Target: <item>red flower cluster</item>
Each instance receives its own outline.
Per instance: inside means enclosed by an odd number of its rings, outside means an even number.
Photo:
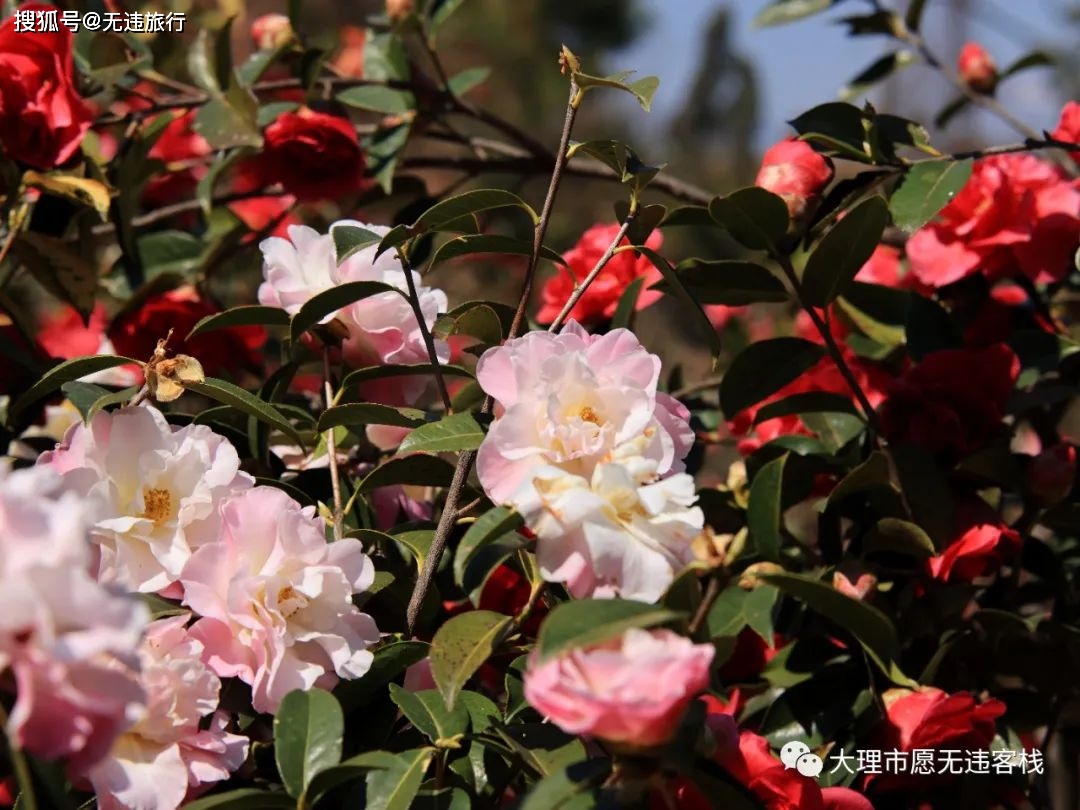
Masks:
[[[50,169],[64,163],[74,155],[91,123],[94,113],[75,90],[72,53],[73,33],[63,25],[55,32],[17,32],[13,15],[0,23],[0,144],[9,157],[38,169]],[[53,6],[35,3],[21,5],[20,10],[56,10]]]
[[[907,243],[907,253],[912,272],[919,281],[930,287],[941,287],[981,272],[993,280],[1022,274],[1039,283],[1060,281],[1068,274],[1080,237],[1080,181],[1068,177],[1060,167],[1029,154],[1007,154],[977,160],[971,179],[933,222],[916,233]]]
[[[257,161],[261,176],[265,183],[281,183],[286,192],[302,200],[332,199],[359,191],[362,187],[365,162],[354,127],[348,119],[303,108],[298,111],[284,113],[266,128],[264,147]]]

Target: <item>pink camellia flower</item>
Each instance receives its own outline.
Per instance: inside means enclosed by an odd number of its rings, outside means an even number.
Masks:
[[[258,16],[252,23],[250,31],[252,40],[258,50],[273,50],[285,44],[295,36],[289,17],[285,14],[275,13],[269,13]]]
[[[367,672],[373,657],[367,648],[380,639],[373,620],[353,606],[352,596],[372,585],[375,569],[355,538],[327,543],[324,522],[314,514],[314,507],[303,508],[281,490],[259,485],[230,499],[222,505],[221,541],[198,548],[183,571],[184,603],[200,615],[190,633],[205,646],[204,660],[220,677],[237,677],[252,686],[254,709],[273,713],[284,696],[293,689],[332,688],[340,678],[355,679]]]
[[[661,274],[648,258],[631,252],[624,252],[612,257],[570,312],[569,317],[583,324],[590,325],[612,318],[627,286],[641,276],[645,279],[637,300],[636,309],[640,310],[656,302],[663,294],[648,288],[661,280]],[[536,318],[542,323],[552,323],[559,314],[578,284],[590,273],[611,244],[620,229],[618,224],[605,225],[597,224],[588,229],[573,248],[563,255],[568,267],[559,267],[558,272],[546,282],[541,292],[542,304]],[[655,229],[646,239],[645,246],[658,251],[663,241],[662,233]],[[625,237],[620,244],[631,244]]]
[[[497,400],[496,418],[478,453],[477,472],[486,493],[495,503],[507,503],[541,465],[551,465],[591,481],[594,467],[623,444],[645,438],[642,454],[655,462],[658,476],[680,471],[695,436],[688,425],[689,411],[675,399],[657,391],[661,360],[644,349],[634,334],[621,328],[600,336],[589,335],[574,321],[569,322],[559,335],[534,331],[484,353],[477,365],[477,378],[483,390]]]
[[[697,507],[694,480],[683,472],[657,481],[655,461],[628,454],[612,463],[599,463],[588,480],[552,466],[538,468],[533,474],[532,485],[521,488],[512,501],[537,539],[536,554],[541,573],[547,581],[563,582],[574,597],[618,597],[649,602],[657,601],[681,570],[694,559],[693,542],[704,528],[704,513]]]
[[[791,219],[795,223],[805,221],[833,176],[833,167],[829,160],[818,153],[807,143],[790,137],[770,147],[764,154],[761,167],[755,181],[756,185],[783,198],[787,205]]]
[[[158,592],[173,586],[194,549],[218,539],[220,520],[217,507],[226,496],[251,487],[254,479],[240,471],[237,450],[224,438],[202,424],[179,428],[169,425],[160,411],[149,406],[98,412],[89,424],[76,423],[55,450],[43,454],[38,461],[63,474],[65,487],[87,498],[93,523],[91,536],[100,551],[99,578],[142,592]]]
[[[1033,155],[1011,154],[978,159],[971,178],[934,221],[915,233],[905,246],[912,273],[921,282],[936,289],[980,272],[994,280],[1022,273],[1038,283],[1060,281],[1068,274],[1080,235],[1080,186],[1058,167]]]
[[[118,735],[138,717],[144,696],[137,679],[138,665],[136,649],[148,616],[145,606],[98,583],[89,575],[90,553],[83,499],[73,492],[62,492],[59,475],[43,467],[11,472],[0,465],[0,672],[11,672],[17,696],[6,728],[15,744],[46,760],[68,756],[71,770],[88,767],[105,755]]]
[[[533,652],[524,677],[524,692],[529,703],[549,720],[571,735],[585,735],[627,748],[646,749],[665,744],[672,738],[683,715],[694,698],[709,686],[709,671],[716,649],[710,644],[694,644],[691,640],[664,629],[647,631],[632,627],[620,637],[598,645],[572,650],[546,661]]]
[[[968,87],[980,93],[990,93],[997,84],[999,76],[996,63],[983,46],[975,42],[968,42],[962,47],[958,56],[957,70],[961,78]]]
[[[179,615],[151,623],[139,652],[142,667],[140,681],[147,695],[147,707],[138,721],[118,738],[107,756],[84,774],[95,790],[99,810],[176,810],[184,801],[206,790],[211,784],[228,778],[246,759],[249,739],[224,731],[228,716],[217,710],[221,683],[200,659],[204,647],[185,630],[189,615]],[[208,728],[200,728],[204,718],[209,718]]]
[[[403,266],[391,250],[376,258],[374,245],[353,254],[337,266],[332,231],[340,226],[358,226],[382,236],[390,230],[386,227],[345,220],[334,223],[329,235],[321,235],[304,225],[288,228],[289,239],[268,238],[259,245],[264,257],[264,282],[259,289],[259,302],[264,305],[280,307],[294,315],[309,298],[338,285],[356,281],[380,282],[398,290],[369,296],[323,318],[323,324],[337,317],[349,333],[342,346],[344,360],[353,367],[389,364],[416,364],[430,361],[420,325],[406,295],[408,283]],[[396,377],[392,385],[365,389],[364,394],[385,404],[413,404],[431,384],[430,374],[417,377]],[[445,293],[439,289],[422,286],[420,276],[411,270],[426,326],[431,329],[439,312],[447,311],[448,303]],[[450,350],[444,341],[436,340],[436,354],[441,363],[449,362]]]

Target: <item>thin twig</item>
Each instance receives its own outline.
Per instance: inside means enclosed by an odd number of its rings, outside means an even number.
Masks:
[[[794,292],[802,309],[806,311],[823,341],[826,349],[841,375],[847,383],[863,411],[868,428],[875,437],[880,433],[876,410],[870,402],[844,357],[828,325],[812,304],[807,299],[802,285],[790,261],[789,257],[776,251],[773,256],[779,264]]]
[[[547,193],[540,216],[535,228],[532,250],[515,315],[507,337],[511,339],[517,336],[525,319],[525,313],[529,303],[543,241],[551,216],[555,199],[567,160],[567,152],[571,133],[577,112],[579,87],[571,77],[569,99],[559,146]]]
[[[574,289],[558,315],[549,327],[548,331],[553,333],[557,332],[576,305],[610,260],[636,217],[635,211],[631,211],[627,216],[612,242],[594,267],[588,274]]]
[[[433,336],[426,323],[407,250],[399,246],[396,252],[403,268],[408,290],[408,297],[424,341],[440,395],[447,413],[452,412],[453,408],[451,398],[441,368]]]
[[[34,791],[31,773],[28,761],[23,751],[12,738],[9,732],[7,736],[11,765],[19,788],[19,792],[17,804],[26,810],[37,810],[38,805]],[[9,717],[6,710],[0,704],[0,727],[7,729]]]
[[[344,514],[342,504],[342,497],[335,434],[335,428],[331,427],[326,434],[327,448],[329,455],[329,465],[334,506],[333,511],[333,528],[335,541],[341,540],[344,534],[343,529]],[[324,347],[323,356],[324,386],[324,393],[325,407],[330,408],[335,400],[331,380],[330,353],[329,347]]]
[[[720,580],[720,576],[718,572],[710,577],[705,593],[688,627],[688,633],[691,637],[696,634],[705,621],[713,605],[723,590],[723,584]]]

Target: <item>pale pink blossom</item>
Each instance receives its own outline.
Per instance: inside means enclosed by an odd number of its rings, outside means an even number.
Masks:
[[[70,757],[69,766],[75,769],[92,764],[106,753],[119,733],[137,717],[144,696],[137,680],[138,662],[135,652],[148,617],[144,605],[97,582],[90,576],[90,546],[87,536],[88,521],[82,499],[75,493],[62,491],[58,474],[42,467],[12,472],[0,465],[0,672],[10,671],[17,693],[7,729],[15,743],[43,759]]]
[[[694,644],[691,640],[664,629],[648,631],[632,627],[620,637],[601,644],[572,650],[543,662],[534,651],[525,673],[524,690],[527,701],[549,720],[568,733],[593,737],[612,744],[640,749],[662,745],[672,738],[684,713],[693,699],[709,686],[709,673],[715,650],[711,644]]]
[[[332,224],[329,234],[323,235],[305,226],[289,227],[289,239],[269,238],[260,244],[264,259],[264,281],[259,290],[259,303],[280,307],[294,315],[307,300],[322,292],[342,284],[359,281],[379,282],[395,289],[364,298],[324,317],[324,323],[336,317],[349,332],[342,345],[343,358],[353,368],[387,364],[416,364],[430,361],[420,324],[407,296],[408,282],[405,271],[394,251],[388,251],[376,258],[377,245],[356,252],[337,265],[335,257],[333,229],[344,226],[360,227],[381,236],[389,232],[388,227],[343,220]],[[431,384],[430,375],[393,378],[364,388],[370,398],[393,404],[410,404],[416,401]],[[425,324],[430,330],[439,313],[446,311],[449,302],[441,289],[423,286],[419,274],[410,269]],[[441,363],[449,363],[450,351],[446,341],[435,340],[436,354]]]
[[[610,459],[620,445],[645,439],[640,453],[654,462],[659,476],[681,471],[694,437],[688,425],[689,411],[675,399],[657,391],[660,358],[646,351],[632,332],[620,328],[601,336],[589,334],[573,320],[557,335],[536,331],[485,352],[477,366],[477,378],[483,390],[497,400],[496,418],[478,453],[477,472],[486,493],[494,502],[505,505],[540,466],[549,465],[589,480],[596,465]]]
[[[532,481],[524,485],[510,500],[537,538],[536,555],[542,576],[548,581],[563,582],[574,597],[617,597],[649,602],[658,600],[679,572],[694,559],[693,541],[704,529],[704,514],[696,503],[694,478],[683,472],[658,480],[655,460],[630,455],[596,466],[590,479],[570,474],[553,465],[535,469]]]
[[[380,638],[373,620],[354,606],[352,596],[372,585],[375,569],[357,539],[345,539],[327,544],[325,524],[312,507],[303,508],[281,490],[259,485],[230,499],[222,505],[221,541],[203,546],[194,553],[183,571],[184,603],[200,615],[190,633],[205,646],[204,660],[220,677],[237,677],[252,686],[253,706],[259,712],[273,712],[286,694],[296,689],[332,688],[340,678],[355,679],[367,672],[373,657],[367,648]]]
[[[93,523],[92,537],[100,552],[99,580],[118,583],[139,592],[175,591],[174,583],[195,548],[218,539],[220,520],[217,507],[226,496],[251,487],[254,479],[239,470],[239,458],[232,444],[206,426],[192,425],[181,428],[169,425],[162,413],[153,407],[144,406],[97,413],[88,425],[76,423],[56,450],[43,454],[39,462],[63,474],[65,487],[85,497]]]
[[[191,616],[179,615],[151,623],[139,652],[141,664],[141,683],[147,695],[147,705],[140,719],[117,739],[107,756],[84,774],[95,790],[99,810],[173,810],[208,788],[214,782],[225,780],[245,761],[249,740],[245,737],[224,731],[228,715],[217,711],[221,681],[202,661],[203,644],[191,637],[184,626]],[[209,716],[208,728],[200,729],[200,723]]]

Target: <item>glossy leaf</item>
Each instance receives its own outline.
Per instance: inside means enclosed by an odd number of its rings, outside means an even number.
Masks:
[[[462,585],[466,568],[469,562],[480,549],[489,544],[510,533],[517,534],[517,529],[523,525],[523,520],[518,513],[504,506],[497,506],[482,515],[471,525],[459,542],[455,554],[453,564],[454,579],[457,584]]]
[[[430,655],[431,673],[450,710],[455,706],[456,699],[468,680],[493,653],[503,634],[512,621],[511,617],[490,611],[477,610],[467,612],[451,618],[438,628],[434,636]]]
[[[454,222],[487,210],[510,207],[518,208],[526,212],[535,225],[539,218],[535,211],[517,195],[501,189],[478,189],[444,199],[426,211],[413,225],[413,230],[417,233],[436,231]]]
[[[127,364],[142,365],[139,361],[127,357],[110,355],[94,355],[65,361],[52,368],[17,399],[8,409],[9,420],[33,403],[59,390],[63,384],[97,372]]]
[[[491,69],[487,67],[466,68],[448,79],[448,88],[453,95],[460,97],[486,82],[491,73]]]
[[[304,794],[315,775],[328,768],[337,765],[341,758],[344,718],[340,705],[331,694],[320,689],[301,690],[297,689],[285,696],[274,718],[274,747],[276,763],[283,782],[290,796],[298,798]]]
[[[329,231],[334,243],[336,261],[338,265],[345,261],[348,257],[365,248],[381,242],[383,236],[360,226],[347,224],[334,224]]]
[[[282,792],[251,788],[241,789],[213,794],[196,799],[183,805],[185,810],[296,810],[296,801]]]
[[[783,506],[782,507],[784,470],[788,457],[787,453],[766,464],[756,473],[751,483],[747,513],[747,520],[757,553],[766,561],[779,562],[782,542]]]
[[[441,420],[423,425],[410,432],[403,441],[398,451],[400,455],[416,452],[437,453],[444,452],[454,452],[478,449],[486,434],[472,413],[464,412],[444,416]]]
[[[369,85],[348,88],[337,93],[335,97],[337,101],[347,106],[386,114],[401,115],[413,110],[416,105],[415,96],[411,92],[378,85]]]
[[[428,643],[420,641],[392,641],[375,649],[371,666],[362,678],[339,683],[334,692],[346,712],[351,713],[354,709],[364,706],[393,680],[398,677],[410,666],[424,659],[428,654],[430,647]]]
[[[598,806],[595,792],[611,774],[611,760],[596,758],[570,765],[545,777],[532,786],[521,806],[521,810],[587,810]]]
[[[373,380],[404,376],[422,376],[430,379],[434,373],[431,365],[426,363],[417,364],[392,364],[372,366],[350,372],[342,379],[342,388]],[[474,378],[473,372],[459,365],[441,364],[439,367],[444,377],[451,377]]]
[[[305,443],[297,431],[276,407],[245,390],[227,381],[207,376],[202,383],[192,383],[183,385],[186,389],[207,397],[223,404],[231,406],[284,433],[302,447]]]
[[[317,426],[318,432],[324,432],[338,426],[390,425],[399,427],[414,428],[425,424],[427,420],[425,412],[414,408],[397,408],[376,403],[350,403],[329,408],[320,415]]]
[[[582,599],[563,603],[553,609],[541,627],[537,648],[541,656],[548,658],[570,648],[592,645],[622,634],[625,630],[636,627],[651,627],[677,620],[681,614],[658,606],[632,600],[618,599]]]
[[[921,228],[929,222],[948,204],[970,179],[973,168],[973,160],[966,159],[961,161],[943,160],[923,161],[915,164],[909,169],[891,196],[890,205],[895,224],[909,234]]]
[[[453,237],[441,244],[434,252],[428,263],[430,269],[443,262],[465,255],[479,254],[516,255],[530,256],[532,252],[532,245],[530,241],[497,234],[470,234]],[[561,255],[546,246],[541,248],[541,258],[560,264],[566,264]]]
[[[876,249],[888,220],[888,208],[882,197],[872,196],[846,213],[822,238],[809,257],[802,278],[803,291],[809,304],[823,308],[843,294]]]
[[[244,305],[213,314],[200,319],[183,340],[189,340],[198,335],[221,329],[254,325],[280,327],[288,326],[290,319],[288,314],[280,308],[260,305]]]
[[[305,332],[321,322],[328,316],[349,305],[368,297],[388,293],[405,296],[404,292],[393,286],[381,282],[369,281],[354,281],[338,285],[316,295],[309,299],[292,318],[290,324],[290,341],[295,344]]]
[[[715,362],[721,351],[719,335],[702,308],[701,304],[686,290],[674,268],[667,260],[651,249],[643,246],[638,246],[637,250],[644,256],[650,260],[659,271],[672,292],[683,302],[699,324],[699,329],[705,336],[709,344],[710,350]]]
[[[677,269],[679,277],[688,293],[702,304],[711,305],[719,304],[731,306],[739,306],[756,303],[781,302],[788,300],[789,295],[782,282],[764,267],[751,262],[730,260],[714,261],[692,259],[680,264]],[[650,288],[668,293],[671,289],[666,281],[661,281]]]
[[[420,453],[415,453],[408,456],[393,458],[381,464],[360,481],[358,488],[361,492],[368,492],[379,487],[399,484],[419,486],[431,486],[444,487],[449,486],[453,476],[454,467],[450,464],[437,456]]]
[[[872,529],[864,542],[864,551],[868,553],[875,551],[887,551],[911,555],[923,558],[934,556],[936,552],[934,544],[930,537],[917,525],[906,521],[893,518],[882,518]]]
[[[414,802],[426,772],[435,752],[434,748],[423,748],[396,754],[390,767],[370,771],[366,777],[366,789],[365,806],[366,810],[408,810],[414,806]]]
[[[650,111],[652,99],[661,82],[657,76],[648,76],[632,82],[626,81],[634,71],[626,71],[601,77],[575,71],[573,75],[575,83],[584,91],[595,88],[603,87],[621,90],[629,93],[635,97],[643,110]]]
[[[797,21],[830,8],[837,0],[777,0],[757,14],[753,21],[753,26],[762,27],[788,23]]]
[[[753,250],[774,250],[783,240],[789,225],[789,216],[787,206],[781,198],[761,188],[747,187],[722,197],[714,198],[708,205],[710,215],[717,223],[724,227],[735,240],[744,246]]]
[[[632,328],[633,321],[641,291],[645,280],[645,276],[640,276],[631,282],[621,294],[611,321],[611,329],[626,328]]]
[[[855,414],[856,410],[850,397],[842,394],[836,394],[828,392],[815,391],[795,394],[762,406],[755,414],[754,423],[756,425],[775,418],[806,413],[832,412],[837,413]]]
[[[753,343],[737,355],[721,381],[720,390],[720,404],[725,416],[730,420],[743,410],[760,402],[775,393],[813,367],[825,356],[825,349],[817,344],[800,338],[782,337]]]
[[[413,726],[439,747],[457,747],[456,740],[464,735],[469,726],[469,712],[461,702],[452,711],[448,709],[440,692],[434,689],[412,692],[392,683],[389,687],[390,698],[400,709]]]

